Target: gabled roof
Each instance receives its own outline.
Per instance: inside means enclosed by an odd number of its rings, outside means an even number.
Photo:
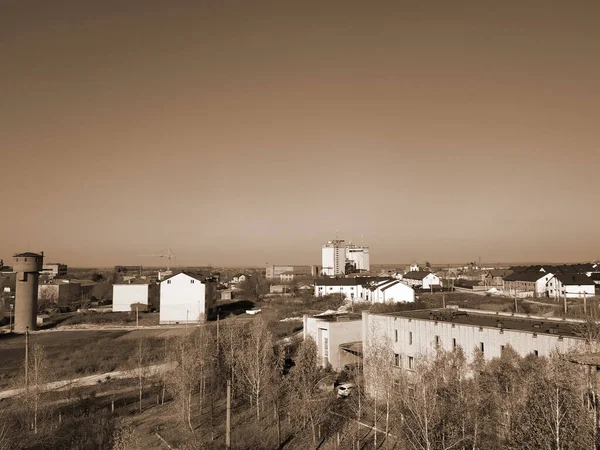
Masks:
[[[161,283],[177,276],[183,274],[187,276],[195,279],[199,281],[204,282],[206,278],[201,275],[192,273],[192,272],[183,271],[176,274],[173,274],[169,276],[164,278],[161,282]]]
[[[504,276],[504,281],[530,282],[535,282],[540,279],[550,274],[546,272],[540,272],[534,271],[536,272],[515,272],[505,277]]]
[[[404,274],[403,278],[406,279],[421,280],[433,273],[426,271],[410,271],[405,274]]]
[[[583,274],[558,274],[554,276],[564,285],[595,285],[591,278]]]

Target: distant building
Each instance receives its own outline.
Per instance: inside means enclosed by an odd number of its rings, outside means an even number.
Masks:
[[[394,279],[388,277],[354,277],[350,278],[325,278],[315,280],[314,295],[318,297],[335,294],[340,294],[346,300],[367,301],[371,301],[372,297],[372,293],[370,289],[371,283],[375,283],[383,281],[389,281]]]
[[[232,300],[232,290],[230,289],[224,289],[219,291],[220,300]]]
[[[332,240],[322,246],[322,274],[326,276],[339,276],[345,274],[346,262],[346,249],[345,240]]]
[[[595,283],[591,278],[583,274],[575,274],[571,275],[563,274],[556,274],[547,283],[547,290],[548,296],[556,299],[563,298],[580,298],[595,296]]]
[[[282,282],[290,282],[299,277],[310,277],[314,270],[314,266],[307,266],[279,265],[267,264],[265,274],[267,280],[276,280]]]
[[[504,278],[504,292],[509,295],[519,297],[540,297],[546,295],[548,281],[553,277],[553,273],[548,273],[543,270],[538,271],[526,272],[515,272],[505,277]]]
[[[514,272],[509,269],[491,269],[485,274],[484,279],[485,286],[496,287],[500,287],[504,286],[504,278],[512,274]]]
[[[59,306],[67,306],[71,304],[80,302],[82,299],[82,288],[80,283],[67,280],[56,279],[49,282],[40,284],[38,286],[38,298],[40,302],[50,302],[55,303]],[[85,300],[89,295],[88,291],[83,299]]]
[[[370,272],[370,248],[363,246],[356,246],[350,243],[346,248],[346,261],[351,262],[357,272]]]
[[[63,278],[67,276],[68,268],[66,264],[58,263],[44,263],[42,268],[41,275],[46,275],[52,278]]]
[[[140,311],[154,309],[158,307],[159,289],[158,285],[154,283],[150,283],[147,279],[132,279],[126,283],[113,284],[113,299],[112,312],[129,312],[133,311],[136,305]]]
[[[289,286],[285,285],[271,285],[269,288],[269,293],[272,294],[289,294],[290,290]]]
[[[430,272],[422,271],[408,271],[403,277],[402,281],[409,286],[424,289],[429,289],[433,287],[441,287],[441,282],[440,278],[436,275]]]
[[[373,303],[390,303],[409,302],[411,303],[415,301],[415,294],[414,289],[403,282],[395,279],[387,280],[372,283],[368,289],[371,291],[370,301]]]
[[[355,364],[360,360],[356,353],[352,353],[352,347],[347,345],[342,348],[342,344],[349,343],[355,343],[359,346],[362,339],[362,333],[361,316],[358,314],[331,314],[327,315],[315,316],[310,317],[306,315],[303,318],[303,338],[306,339],[309,335],[314,339],[317,345],[318,362],[321,367],[326,367],[330,365],[333,370],[340,371],[348,364]]]
[[[215,303],[216,299],[216,282],[211,280],[206,280],[195,274],[185,272],[181,272],[163,280],[160,284],[160,324],[179,324],[198,323],[204,319],[212,318],[216,311]]]
[[[230,281],[230,283],[234,284],[238,284],[243,282],[246,281],[247,277],[245,274],[243,274],[239,273],[239,274],[234,275]]]

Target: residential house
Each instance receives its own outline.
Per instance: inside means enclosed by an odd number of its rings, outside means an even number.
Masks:
[[[370,283],[386,280],[391,280],[391,277],[353,277],[351,278],[328,278],[318,279],[315,281],[314,294],[317,298],[325,295],[338,294],[342,295],[345,300],[364,300],[371,301],[371,292],[368,288]]]
[[[440,278],[436,275],[430,272],[422,271],[410,271],[403,275],[403,282],[408,285],[414,288],[429,289],[435,287],[441,287],[441,282]]]
[[[415,302],[415,293],[413,288],[398,280],[392,279],[385,280],[371,283],[370,289],[372,293],[371,296],[371,302],[376,303],[387,303],[410,302]]]
[[[581,298],[595,296],[595,283],[591,278],[583,274],[556,274],[547,283],[547,288],[548,296],[555,299],[564,298]]]
[[[160,282],[160,314],[159,318],[160,324],[179,324],[198,323],[206,319],[212,318],[216,312],[215,301],[216,303],[216,281],[213,279],[206,279],[196,274],[186,272],[182,272],[165,279]]]

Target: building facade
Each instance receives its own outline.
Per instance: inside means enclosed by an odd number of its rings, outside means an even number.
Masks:
[[[131,312],[137,307],[139,311],[151,310],[157,304],[158,292],[158,286],[146,280],[136,279],[128,283],[116,284],[113,285],[113,299],[112,312]]]
[[[306,339],[309,335],[314,339],[317,345],[318,360],[321,367],[326,367],[330,365],[333,370],[340,371],[348,364],[356,364],[358,360],[356,355],[341,347],[342,344],[351,343],[356,343],[362,341],[362,333],[361,316],[358,314],[330,314],[332,315],[314,316],[310,317],[306,315],[303,318],[303,338]]]
[[[505,294],[518,297],[539,297],[546,296],[547,290],[547,282],[555,275],[544,271],[533,271],[531,272],[515,272],[505,277],[504,278],[504,290]]]
[[[430,272],[422,271],[410,271],[403,275],[402,281],[406,284],[412,287],[417,287],[423,289],[429,289],[433,287],[441,287],[441,282],[440,278],[436,275]]]
[[[51,278],[62,278],[67,276],[68,268],[66,264],[58,263],[44,263],[42,268],[41,275],[46,275]]]
[[[346,252],[345,240],[332,240],[322,246],[322,275],[329,276],[339,276],[345,274]]]
[[[213,281],[208,281],[197,275],[183,272],[164,279],[160,284],[160,312],[159,316],[160,324],[187,324],[198,323],[214,316],[215,312],[216,290],[216,283]]]
[[[589,277],[582,274],[569,275],[563,274],[556,274],[547,282],[547,292],[549,297],[557,299],[564,298],[580,298],[595,296],[595,282]]]
[[[420,357],[433,356],[438,349],[452,351],[460,347],[464,352],[467,359],[470,363],[474,356],[474,350],[479,350],[486,360],[499,357],[507,346],[511,347],[521,356],[532,354],[538,356],[549,356],[554,351],[566,352],[584,344],[585,340],[576,335],[576,329],[583,321],[558,319],[507,313],[497,313],[475,310],[453,308],[411,311],[388,314],[372,314],[363,311],[363,351],[365,356],[374,345],[392,345],[395,363],[400,368],[414,371]]]
[[[346,248],[346,261],[351,263],[357,272],[370,272],[370,248],[363,246],[357,246],[350,244]]]

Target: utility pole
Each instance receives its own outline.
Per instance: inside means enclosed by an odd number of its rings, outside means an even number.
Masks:
[[[583,293],[584,295],[584,304],[583,302],[584,310],[584,315],[587,315],[587,298],[585,289]]]
[[[139,327],[139,303],[137,303],[136,306],[136,327],[140,328]]]
[[[567,304],[566,289],[566,285],[565,287],[565,291],[563,296],[564,306],[564,312],[566,315],[567,311]]]
[[[226,422],[226,449],[229,450],[231,449],[231,380],[227,380],[227,399]]]
[[[442,287],[442,299],[443,307],[445,310],[446,306],[445,298],[445,294]]]
[[[29,342],[29,327],[26,327],[25,338],[25,384],[26,392],[28,395],[29,391],[28,366]]]
[[[219,323],[220,315],[218,311],[217,313],[216,328],[216,332],[217,350],[217,354],[219,354],[220,350],[220,328]]]
[[[10,304],[9,319],[9,332],[12,333],[12,318],[13,314],[14,304]]]

